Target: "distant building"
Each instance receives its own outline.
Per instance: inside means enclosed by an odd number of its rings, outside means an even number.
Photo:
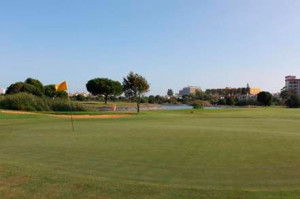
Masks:
[[[73,93],[69,93],[69,96],[76,96],[81,95],[85,97],[91,96],[90,95],[90,93],[86,92],[77,92]]]
[[[256,99],[257,95],[257,94],[261,92],[261,89],[259,88],[253,87],[251,88],[248,83],[247,86],[248,87],[236,88],[228,87],[216,89],[208,89],[204,92],[207,94],[219,96],[220,100],[221,99],[228,96],[235,97],[236,97],[239,99]]]
[[[6,89],[2,88],[0,88],[0,94],[5,94]]]
[[[191,94],[195,94],[197,90],[201,91],[201,88],[200,87],[192,86],[187,86],[189,87],[184,87],[183,89],[179,91],[179,96],[186,96]]]
[[[252,95],[256,95],[261,92],[261,89],[260,88],[256,88],[252,87],[254,88],[250,88],[250,90],[249,94]]]
[[[300,95],[300,79],[296,79],[296,76],[286,76],[285,79],[285,85],[287,89],[287,90],[291,90],[295,92],[295,94],[296,94]]]

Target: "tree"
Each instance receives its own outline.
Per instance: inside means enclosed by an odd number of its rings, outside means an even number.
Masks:
[[[294,94],[293,95],[292,94],[286,102],[286,105],[291,108],[300,108],[300,97],[298,95]]]
[[[94,78],[96,79],[89,80],[86,85],[87,90],[94,95],[99,96],[103,95],[104,96],[105,104],[107,104],[108,98],[110,96],[118,96],[122,94],[123,92],[122,86],[120,82],[119,81],[115,81],[107,78]]]
[[[169,97],[172,97],[174,94],[172,89],[168,89],[167,94]]]
[[[288,87],[284,87],[281,89],[280,96],[284,103],[285,102],[289,99],[289,98],[295,94],[293,90],[290,90],[286,88]]]
[[[6,94],[14,94],[18,93],[23,92],[29,93],[37,96],[42,96],[43,94],[38,88],[30,84],[25,83],[21,82],[16,82],[18,83],[11,84],[8,88],[6,92]]]
[[[235,102],[233,97],[226,97],[225,101],[226,105],[232,106],[233,104],[234,106],[234,102]]]
[[[266,106],[270,106],[272,103],[272,97],[271,93],[263,91],[264,92],[260,92],[257,96],[257,101],[262,105]]]
[[[67,98],[68,96],[67,92],[65,91],[56,91],[55,89],[55,85],[46,85],[48,86],[44,86],[44,94],[49,97],[52,98]]]
[[[141,96],[145,93],[149,91],[150,86],[147,81],[144,77],[132,72],[130,72],[127,76],[127,77],[123,79],[123,87],[126,97],[133,98],[137,103],[137,111],[139,114],[140,110],[140,104]]]
[[[195,92],[195,98],[199,100],[203,100],[204,98],[204,92],[201,90],[197,89]]]
[[[251,91],[250,86],[248,82],[247,85],[246,90],[247,94],[250,94],[250,89]]]
[[[31,78],[27,78],[25,81],[25,83],[35,86],[36,88],[40,90],[41,93],[44,93],[44,86],[43,85],[39,80]]]

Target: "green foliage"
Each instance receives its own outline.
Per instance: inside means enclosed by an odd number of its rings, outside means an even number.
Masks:
[[[208,101],[196,100],[194,101],[192,101],[194,102],[189,105],[193,106],[194,109],[203,109],[205,107],[211,106],[211,105]]]
[[[71,107],[66,99],[62,99],[56,98],[58,99],[50,99],[50,107],[52,111],[85,111],[88,109],[84,107],[84,106],[79,103],[73,102],[71,102]]]
[[[124,92],[126,97],[132,98],[137,100],[137,112],[140,112],[140,106],[139,108],[140,103],[141,95],[149,91],[150,86],[146,79],[144,77],[132,72],[130,72],[127,76],[127,77],[123,79],[123,86]]]
[[[241,100],[237,100],[235,105],[240,106],[256,105],[258,105],[257,101],[253,99],[245,99]]]
[[[233,97],[226,97],[225,102],[226,100],[226,105],[227,105],[231,106],[235,104],[235,101]]]
[[[55,85],[48,85],[44,87],[44,89],[45,95],[51,98],[67,98],[68,96],[67,92],[65,91],[56,91],[55,89]]]
[[[54,98],[56,95],[55,86],[53,85],[48,85],[44,87],[45,95],[51,98]]]
[[[38,88],[30,84],[25,83],[21,82],[16,82],[18,83],[11,84],[8,88],[6,92],[6,94],[14,94],[18,93],[23,92],[29,93],[37,96],[42,96],[43,94]]]
[[[257,97],[257,101],[260,102],[258,103],[264,106],[270,106],[272,103],[272,97],[271,93],[263,91],[259,93]]]
[[[86,97],[81,94],[77,94],[79,95],[75,96],[75,99],[78,101],[85,101],[86,99]]]
[[[171,97],[172,95],[173,97],[174,93],[172,89],[168,89],[167,94],[167,95]]]
[[[298,95],[294,94],[293,96],[292,94],[286,102],[286,105],[291,108],[300,108],[300,97]]]
[[[224,99],[219,99],[218,101],[218,105],[226,105],[226,100]]]
[[[44,98],[35,96],[31,94],[27,93],[16,93],[18,94],[6,95],[0,102],[0,108],[4,109],[15,110],[34,111],[49,111],[50,109],[48,102]]]
[[[35,87],[42,93],[44,93],[44,87],[43,85],[39,80],[31,78],[27,78],[25,81],[25,83],[29,84]]]
[[[4,97],[0,98],[0,108],[4,109],[13,110],[35,111],[70,111],[69,102],[65,99],[53,99],[46,97],[40,97],[27,93],[23,92],[21,93],[7,95]],[[85,111],[86,109],[85,107],[78,103],[72,103],[73,110],[76,111]]]
[[[105,97],[105,103],[107,103],[108,97],[111,96],[118,96],[122,94],[123,90],[121,83],[119,81],[115,81],[107,78],[94,78],[96,79],[89,80],[86,85],[87,90],[94,95],[98,96],[100,95],[104,95]]]

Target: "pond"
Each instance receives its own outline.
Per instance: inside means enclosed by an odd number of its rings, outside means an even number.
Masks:
[[[148,105],[144,105],[142,104],[140,108],[142,110],[178,110],[189,109],[193,109],[193,106],[188,105],[184,104],[177,105],[169,104],[164,104],[160,105],[156,104]],[[121,107],[117,107],[116,111],[135,111],[136,109],[136,107],[134,106],[119,106]],[[99,108],[99,111],[111,111],[112,109],[112,107],[103,107]],[[218,107],[214,106],[212,107],[204,107],[204,109],[216,109],[225,108],[223,107]]]

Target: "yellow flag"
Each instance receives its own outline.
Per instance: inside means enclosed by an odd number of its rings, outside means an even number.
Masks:
[[[59,84],[55,85],[55,90],[58,91],[66,91],[68,89],[67,84],[67,82],[65,81]]]

